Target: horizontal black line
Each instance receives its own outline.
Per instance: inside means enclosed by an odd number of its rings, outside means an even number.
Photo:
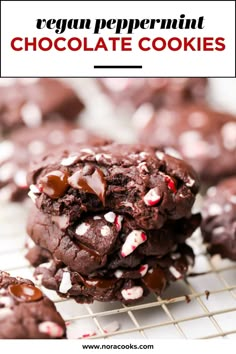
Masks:
[[[94,69],[142,69],[142,65],[94,65]]]

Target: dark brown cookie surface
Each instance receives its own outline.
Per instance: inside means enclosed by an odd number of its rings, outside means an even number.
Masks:
[[[219,254],[224,258],[228,258],[235,261],[236,259],[236,177],[224,180],[215,187],[211,187],[208,191],[203,206],[202,214],[203,218],[201,227],[203,236],[205,241],[208,245],[208,249],[211,254]]]
[[[199,187],[198,177],[192,168],[183,161],[174,158],[156,149],[138,145],[128,145],[112,144],[106,146],[90,147],[54,155],[49,155],[41,161],[31,167],[28,177],[28,182],[32,191],[31,195],[39,209],[45,213],[60,216],[69,216],[69,223],[73,222],[86,212],[96,213],[106,211],[112,211],[119,214],[126,214],[136,219],[137,225],[144,230],[161,228],[167,219],[175,220],[189,216]]]
[[[66,338],[66,330],[65,323],[52,302],[45,296],[43,294],[39,288],[35,287],[31,281],[17,277],[18,278],[11,277],[8,273],[0,271],[0,339],[39,339]]]
[[[234,116],[227,113],[217,112],[206,106],[196,105],[188,105],[173,109],[163,109],[159,110],[154,113],[147,112],[146,118],[145,114],[139,117],[139,137],[141,142],[153,145],[169,146],[177,150],[183,158],[193,166],[204,182],[212,184],[217,181],[225,177],[236,174],[236,120]]]
[[[32,79],[25,79],[24,81],[18,80],[7,86],[0,86],[0,132],[4,133],[8,133],[13,130],[22,126],[33,127],[38,127],[46,120],[59,120],[57,119],[75,120],[78,114],[83,108],[84,106],[73,89],[69,87],[62,81],[54,79],[35,79],[32,83]]]

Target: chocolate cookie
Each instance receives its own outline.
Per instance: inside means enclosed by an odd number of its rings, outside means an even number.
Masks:
[[[204,101],[206,94],[207,82],[207,78],[98,78],[98,82],[101,86],[106,94],[117,104],[123,104],[130,105],[134,107],[138,107],[145,103],[149,103],[156,108],[165,105],[171,106],[183,103],[190,102]]]
[[[118,268],[115,272],[111,272],[104,276],[103,272],[86,277],[78,272],[72,270],[68,267],[66,267],[60,262],[52,260],[45,264],[40,265],[35,272],[35,276],[40,277],[43,285],[47,288],[57,291],[60,296],[73,298],[80,303],[90,303],[94,301],[120,301],[124,303],[130,303],[138,300],[152,292],[160,295],[169,283],[177,280],[183,278],[186,274],[189,268],[194,262],[194,256],[190,247],[185,244],[180,244],[174,251],[163,257],[149,257],[145,262],[140,265],[130,269],[125,268]]]
[[[167,146],[175,149],[180,153],[182,157],[192,165],[199,174],[202,180],[209,184],[213,184],[223,178],[236,174],[236,117],[226,113],[217,112],[206,106],[198,105],[187,105],[173,109],[162,109],[157,111],[153,114],[149,112],[139,117],[141,124],[139,127],[139,137],[141,142],[146,144]]]
[[[224,180],[215,187],[209,188],[203,205],[202,214],[203,219],[201,227],[204,240],[209,245],[208,248],[210,254],[220,254],[223,258],[227,258],[236,261],[236,178],[235,177]]]
[[[59,216],[52,217],[39,211],[35,208],[31,213],[28,222],[27,231],[32,240],[40,247],[49,251],[55,259],[62,261],[65,265],[85,276],[102,274],[104,276],[108,274],[110,276],[120,268],[125,268],[131,270],[136,267],[147,263],[154,258],[158,258],[162,257],[178,246],[177,244],[184,243],[187,238],[191,236],[200,223],[200,214],[193,215],[188,219],[183,219],[168,222],[167,225],[158,230],[152,230],[144,231],[141,229],[137,228],[136,221],[127,216],[124,216],[110,212],[93,216],[87,216],[79,220],[72,226],[68,226],[68,220],[65,216],[57,217]],[[39,262],[35,260],[38,253],[36,249],[30,257],[36,265]]]
[[[79,112],[85,107],[73,89],[67,86],[63,81],[52,79],[45,79],[35,79],[32,83],[32,79],[16,80],[10,86],[0,86],[0,132],[7,133],[21,126],[34,127],[40,126],[43,121],[61,118],[68,120],[75,120]]]
[[[35,287],[31,281],[17,277],[11,277],[8,273],[0,271],[0,339],[41,339],[66,338],[66,329],[64,321],[56,309],[55,305],[45,296],[43,294],[39,288]]]
[[[69,223],[76,221],[85,211],[94,213],[112,210],[116,214],[125,214],[135,219],[138,227],[147,230],[161,228],[167,219],[176,220],[189,216],[199,187],[198,177],[192,168],[183,161],[170,156],[156,149],[138,145],[129,145],[111,144],[111,145],[78,149],[73,152],[65,151],[60,154],[49,155],[39,162],[31,166],[28,179],[31,191],[31,196],[40,210],[46,213],[67,218]]]
[[[22,128],[9,135],[7,140],[0,142],[0,201],[21,201],[27,196],[28,190],[26,179],[26,175],[30,161],[36,159],[41,155],[53,150],[62,149],[70,144],[74,145],[88,143],[94,145],[104,144],[106,140],[82,129],[79,129],[77,125],[59,121],[61,122],[48,122],[36,129],[32,128]]]

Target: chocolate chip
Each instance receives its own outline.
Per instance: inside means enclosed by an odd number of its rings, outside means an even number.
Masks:
[[[80,189],[87,193],[96,194],[103,204],[104,206],[105,202],[106,181],[103,173],[100,169],[96,168],[95,168],[92,174],[86,175],[84,175],[84,171],[78,171],[73,174],[69,179],[69,183],[72,187]]]
[[[142,279],[142,280],[147,287],[151,290],[154,291],[159,294],[163,291],[166,286],[166,277],[162,269],[158,268],[154,268],[154,269],[149,270],[146,274]]]
[[[58,198],[63,196],[69,186],[68,181],[68,173],[57,170],[49,173],[40,179],[39,184],[41,190],[51,198],[54,199],[58,199]]]
[[[26,284],[13,284],[8,287],[8,290],[11,296],[15,299],[20,302],[32,302],[40,300],[43,296],[41,290],[32,285]]]

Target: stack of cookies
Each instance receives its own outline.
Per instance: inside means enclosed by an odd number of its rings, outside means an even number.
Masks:
[[[81,146],[50,154],[33,164],[28,175],[30,190],[29,194],[35,205],[28,222],[28,234],[37,246],[28,253],[28,259],[37,266],[36,275],[40,275],[44,286],[55,290],[62,296],[74,298],[77,302],[110,301],[118,300],[127,303],[140,299],[151,292],[160,295],[169,283],[185,276],[189,267],[193,265],[194,257],[192,250],[185,242],[199,225],[201,216],[190,213],[199,187],[198,177],[192,168],[183,161],[170,156],[156,148],[134,145],[109,144],[102,146]]]

